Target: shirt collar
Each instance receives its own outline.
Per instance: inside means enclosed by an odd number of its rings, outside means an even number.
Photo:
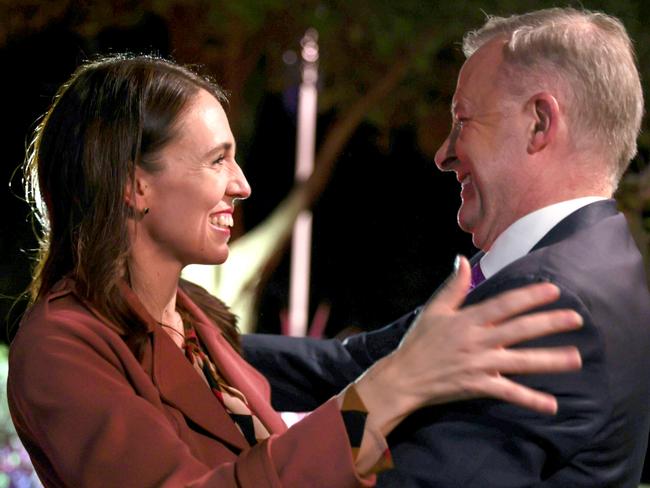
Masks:
[[[566,217],[577,210],[589,204],[607,198],[596,196],[589,196],[568,200],[547,206],[532,212],[517,220],[498,236],[491,248],[482,257],[480,261],[481,269],[487,280],[492,276],[511,263],[527,254],[550,230]]]

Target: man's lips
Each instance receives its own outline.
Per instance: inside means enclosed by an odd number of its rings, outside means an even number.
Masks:
[[[471,173],[458,174],[458,180],[461,186],[461,190],[460,195],[463,202],[467,201],[467,200],[472,198],[475,194],[475,187]]]

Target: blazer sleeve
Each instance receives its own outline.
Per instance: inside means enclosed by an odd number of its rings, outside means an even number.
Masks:
[[[245,359],[266,377],[272,388],[272,403],[274,408],[281,411],[310,411],[340,391],[357,378],[377,360],[389,353],[398,345],[404,334],[419,312],[419,308],[407,314],[396,321],[378,330],[359,334],[348,338],[342,342],[336,339],[324,340],[263,334],[251,334],[241,337]]]
[[[49,317],[49,323],[39,331],[38,323],[29,331],[35,334],[18,333],[11,350],[8,394],[12,416],[17,430],[46,486],[104,487],[127,486],[150,487],[279,487],[288,486],[333,487],[372,486],[375,477],[365,480],[356,475],[350,446],[338,406],[334,400],[327,402],[311,415],[283,434],[275,435],[236,456],[225,447],[223,461],[209,467],[197,459],[179,436],[173,420],[155,406],[156,398],[144,398],[136,393],[121,348],[126,347],[116,333],[114,341],[94,332],[92,327],[66,317]]]

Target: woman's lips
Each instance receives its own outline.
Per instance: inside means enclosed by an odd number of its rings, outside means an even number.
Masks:
[[[231,213],[226,212],[210,215],[209,220],[210,224],[216,227],[229,230],[234,224],[233,217]]]

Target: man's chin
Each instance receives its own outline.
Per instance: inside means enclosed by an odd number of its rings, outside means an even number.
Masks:
[[[471,235],[473,244],[476,248],[485,250],[485,237],[480,232],[478,224],[478,219],[463,212],[462,207],[458,214],[457,219],[458,225],[461,230]]]
[[[467,233],[474,234],[475,229],[476,225],[476,219],[465,205],[462,205],[459,210],[457,216],[457,221],[459,228],[463,231]]]

